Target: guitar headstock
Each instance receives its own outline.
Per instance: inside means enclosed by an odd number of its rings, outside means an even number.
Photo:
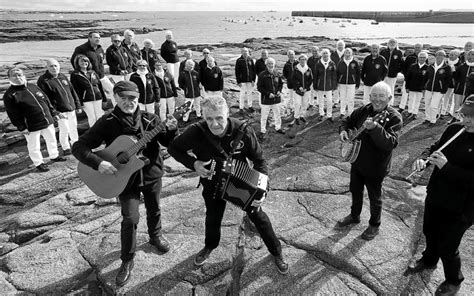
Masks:
[[[186,102],[177,108],[172,116],[178,120],[180,120],[187,112],[191,110],[191,105],[192,101],[187,101],[189,102]]]
[[[374,116],[373,121],[379,123],[381,126],[389,121],[388,114],[389,116],[389,112],[385,110],[382,111]]]

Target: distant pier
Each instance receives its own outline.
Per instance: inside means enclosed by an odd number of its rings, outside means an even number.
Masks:
[[[339,18],[348,19],[366,19],[373,20],[377,22],[405,22],[428,23],[474,23],[474,11],[394,11],[292,11],[292,16],[309,17]]]

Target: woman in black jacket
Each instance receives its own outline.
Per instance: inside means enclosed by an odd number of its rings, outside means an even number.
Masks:
[[[341,105],[340,106],[340,110],[341,118],[352,113],[354,109],[355,93],[356,89],[358,89],[360,85],[360,67],[358,62],[353,57],[353,52],[351,48],[346,48],[344,51],[344,56],[337,65],[336,70],[339,93]],[[347,108],[347,114],[346,111],[346,106]]]
[[[97,120],[104,114],[102,107],[107,101],[99,76],[92,68],[89,58],[84,55],[77,55],[74,61],[74,70],[71,74],[71,82],[77,94],[85,112],[88,118],[89,127],[92,127]]]
[[[296,69],[293,75],[292,80],[295,93],[295,111],[294,115],[296,124],[299,125],[301,120],[305,124],[306,120],[304,116],[309,105],[309,100],[311,96],[311,87],[313,80],[313,75],[312,71],[307,64],[308,57],[304,54],[301,54],[298,59],[299,63],[297,64]]]

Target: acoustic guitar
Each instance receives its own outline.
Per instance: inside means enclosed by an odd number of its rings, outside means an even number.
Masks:
[[[129,181],[131,176],[136,172],[145,166],[145,162],[140,158],[138,154],[142,149],[148,143],[160,132],[166,128],[165,122],[161,122],[156,127],[149,131],[145,132],[142,138],[138,140],[134,136],[122,135],[118,137],[108,146],[102,150],[95,152],[102,159],[111,163],[117,168],[117,172],[113,175],[103,174],[96,170],[80,162],[77,168],[79,177],[89,188],[93,192],[98,196],[104,198],[113,198],[122,193]],[[186,102],[177,109],[173,116],[178,120],[190,109],[191,102]]]
[[[361,140],[356,138],[360,137],[358,136],[366,129],[363,124],[359,129],[352,129],[348,131],[349,137],[349,141],[341,143],[341,155],[344,162],[348,162],[353,163],[356,161],[360,151],[361,144]],[[373,117],[373,122],[377,122],[383,126],[387,122],[389,121],[388,117],[388,111],[384,110]]]

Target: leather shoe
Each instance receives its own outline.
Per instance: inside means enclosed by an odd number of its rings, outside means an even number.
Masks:
[[[279,273],[282,274],[287,274],[289,270],[289,266],[284,260],[281,254],[280,255],[274,256],[274,260],[275,264],[277,267]]]
[[[46,172],[50,170],[48,166],[46,165],[48,164],[43,163],[41,164],[37,166],[36,165],[36,169],[40,172]]]
[[[158,251],[164,253],[168,252],[170,249],[170,245],[169,243],[164,236],[160,235],[152,238],[150,238],[149,242],[150,244],[155,246]]]
[[[63,162],[67,161],[67,159],[61,156],[59,156],[53,159],[50,160],[53,162]]]
[[[212,251],[213,250],[205,247],[200,251],[199,251],[195,258],[194,259],[194,263],[196,266],[200,266],[204,264],[204,263],[209,257]]]
[[[276,133],[282,134],[286,134],[285,133],[282,129],[278,129],[277,131],[276,129]]]
[[[437,266],[437,264],[433,265],[429,265],[424,262],[423,259],[420,259],[415,262],[408,265],[408,271],[412,272],[413,273],[418,273],[426,269],[435,269]]]
[[[133,259],[127,261],[123,261],[119,269],[118,273],[116,277],[116,286],[121,287],[123,286],[130,280],[131,276],[131,272],[134,266],[134,262]]]
[[[340,220],[336,223],[336,227],[340,228],[348,226],[352,224],[356,224],[360,223],[360,219],[358,217],[357,219],[355,218],[350,214],[349,215]]]
[[[435,292],[435,296],[441,296],[456,295],[456,294],[459,290],[461,285],[456,285],[449,283],[446,281],[444,281],[444,282],[440,284]]]
[[[378,235],[379,231],[379,227],[377,226],[375,226],[369,225],[367,229],[363,232],[361,236],[362,238],[363,239],[368,241],[373,239]]]

